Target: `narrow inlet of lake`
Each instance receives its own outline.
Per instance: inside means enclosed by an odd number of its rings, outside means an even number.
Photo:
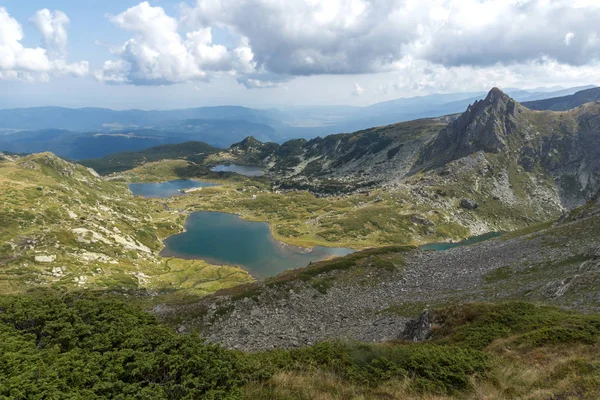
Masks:
[[[129,188],[133,195],[152,198],[165,198],[184,194],[182,191],[187,189],[216,186],[218,184],[185,179],[179,179],[166,182],[154,183],[135,183],[129,184]]]
[[[501,236],[505,232],[490,232],[485,234],[468,238],[460,242],[452,243],[451,242],[433,243],[426,244],[419,247],[422,250],[426,250],[441,251],[473,244],[485,241]]]
[[[304,267],[312,261],[317,261],[336,256],[342,256],[355,252],[348,248],[336,248],[316,246],[311,249],[304,249],[294,246],[287,245],[277,241],[273,238],[267,223],[253,222],[244,220],[233,214],[214,212],[194,212],[188,217],[185,224],[186,232],[169,237],[164,241],[165,249],[161,252],[161,256],[194,259],[200,259],[219,265],[240,265],[258,279],[274,276],[288,269]]]

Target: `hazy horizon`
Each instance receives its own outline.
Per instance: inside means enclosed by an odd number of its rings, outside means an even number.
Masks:
[[[0,106],[0,110],[53,107],[76,109],[96,108],[101,109],[109,109],[115,111],[127,111],[131,110],[152,111],[166,111],[182,109],[188,109],[208,107],[242,107],[262,110],[277,109],[282,111],[299,109],[320,108],[324,109],[342,107],[367,107],[382,103],[396,100],[409,99],[425,98],[429,96],[444,95],[458,95],[462,94],[477,95],[482,95],[488,92],[488,90],[483,90],[479,91],[438,93],[433,93],[410,96],[401,96],[391,99],[383,100],[379,102],[356,105],[352,104],[292,104],[288,105],[284,104],[264,104],[260,105],[227,103],[221,103],[194,105],[193,104],[181,106],[163,107],[114,107],[98,105],[85,105],[73,106],[48,103],[44,103],[20,106],[19,105],[4,107]],[[571,87],[559,86],[527,88],[523,89],[517,88],[500,88],[501,90],[509,92],[516,91],[523,91],[532,93],[548,93],[575,88],[583,88],[595,86],[591,84]]]

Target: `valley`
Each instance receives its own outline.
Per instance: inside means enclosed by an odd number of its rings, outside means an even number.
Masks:
[[[197,141],[160,146],[71,163],[51,153],[25,154],[2,153],[0,160],[0,239],[3,244],[0,254],[0,334],[34,348],[33,336],[56,343],[62,356],[115,366],[115,372],[102,379],[122,388],[73,384],[78,391],[96,396],[127,390],[178,391],[194,398],[277,398],[292,399],[299,384],[313,398],[441,398],[547,399],[547,393],[584,393],[580,398],[596,398],[600,380],[597,366],[600,302],[600,103],[595,100],[561,111],[531,110],[495,88],[460,114],[395,123],[352,133],[274,143],[249,136],[223,150]],[[170,375],[159,385],[147,377],[167,368],[182,379],[199,382],[218,366],[198,376],[180,361],[180,357],[217,363],[228,378],[173,389]],[[114,351],[134,363],[145,364],[132,379],[122,361],[106,361],[99,330],[107,314],[121,316],[109,323]],[[16,390],[29,373],[12,368],[8,386],[0,386],[0,395]],[[55,328],[39,309],[47,309],[68,328]],[[36,360],[40,374],[50,374],[52,359]],[[22,353],[14,354],[24,366],[34,361]],[[68,325],[87,332],[70,336]]]
[[[22,284],[74,287],[115,288],[126,290],[146,289],[154,296],[184,288],[199,295],[221,288],[220,278],[213,281],[211,277],[225,275],[222,288],[253,280],[239,267],[213,267],[205,261],[220,259],[207,253],[204,261],[190,249],[194,242],[187,234],[171,237],[168,244],[185,237],[190,244],[160,253],[165,239],[182,231],[186,219],[200,219],[203,213],[231,213],[253,223],[266,222],[271,236],[265,243],[282,243],[316,251],[321,258],[340,253],[334,248],[362,249],[455,242],[495,232],[510,232],[550,222],[583,203],[600,189],[598,157],[600,141],[596,128],[600,115],[597,103],[588,103],[567,111],[530,111],[497,89],[491,90],[485,99],[476,101],[464,114],[413,121],[310,140],[292,140],[282,144],[262,143],[251,136],[225,150],[193,142],[113,155],[104,159],[83,161],[109,175],[101,178],[92,170],[63,161],[49,153],[29,156],[5,155],[2,166],[7,179],[4,237],[10,238],[2,256],[7,270],[26,262],[30,271],[20,270],[15,284],[10,272],[4,282],[13,291]],[[306,265],[309,261],[286,264],[284,256],[269,269],[273,272]],[[31,216],[21,208],[32,200],[36,205]],[[191,277],[201,268],[208,281]],[[161,253],[199,260],[161,257]],[[179,264],[177,272],[171,270],[168,262]],[[65,267],[75,259],[77,267]],[[28,175],[26,185],[18,179]],[[52,219],[42,223],[40,215]],[[237,264],[229,258],[224,264]]]
[[[334,0],[158,0],[114,1],[0,1],[0,400],[600,400],[600,1],[596,0]]]

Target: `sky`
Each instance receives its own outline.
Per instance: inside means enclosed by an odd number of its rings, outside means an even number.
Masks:
[[[308,105],[366,105],[397,98],[442,93],[485,91],[494,86],[505,88],[568,87],[600,83],[600,0],[191,0],[187,1],[161,0],[0,0],[0,108],[47,106],[165,109],[231,104],[262,108]]]

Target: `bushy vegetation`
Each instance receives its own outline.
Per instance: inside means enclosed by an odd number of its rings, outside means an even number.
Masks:
[[[253,354],[245,357],[250,381],[255,382],[283,371],[292,372],[325,371],[334,372],[341,379],[353,384],[374,388],[389,380],[412,378],[411,385],[415,391],[450,394],[468,390],[471,386],[471,377],[478,375],[483,376],[489,367],[490,357],[481,351],[466,349],[460,347],[431,344],[369,344],[334,342],[325,342],[306,348],[288,351],[280,350]]]
[[[442,328],[435,334],[445,342],[471,348],[483,349],[496,339],[512,337],[518,345],[533,347],[551,344],[572,343],[596,344],[600,335],[600,316],[595,314],[589,315],[564,310],[554,307],[544,307],[522,302],[501,304],[471,304],[443,309],[438,312]]]
[[[540,387],[547,389],[557,387],[552,395],[578,389],[579,398],[595,398],[600,381],[600,365],[594,362],[600,330],[600,317],[522,303],[465,305],[436,311],[440,325],[433,340],[425,343],[396,343],[366,344],[350,342],[327,342],[300,349],[245,353],[227,350],[206,342],[195,334],[178,334],[152,316],[117,298],[91,292],[65,295],[47,292],[39,292],[25,295],[0,297],[0,398],[21,399],[69,398],[74,399],[261,399],[268,399],[348,398],[359,393],[364,398],[415,398],[435,395],[475,399],[480,390],[502,394],[491,398],[514,398]],[[548,371],[523,386],[523,378],[509,377],[506,372],[518,368],[540,371],[540,358],[549,360]],[[495,341],[506,347],[506,338],[511,338],[520,350],[509,357],[502,356],[507,352],[489,347]],[[526,360],[535,351],[537,361],[531,366]],[[292,385],[305,382],[300,392]]]
[[[0,298],[0,397],[14,399],[80,398],[85,399],[127,399],[194,398],[217,399],[233,398],[240,393],[241,378],[234,355],[216,346],[206,344],[196,335],[177,335],[168,327],[158,324],[152,316],[130,307],[121,301],[86,294],[71,295],[60,298],[55,295],[43,294]]]

